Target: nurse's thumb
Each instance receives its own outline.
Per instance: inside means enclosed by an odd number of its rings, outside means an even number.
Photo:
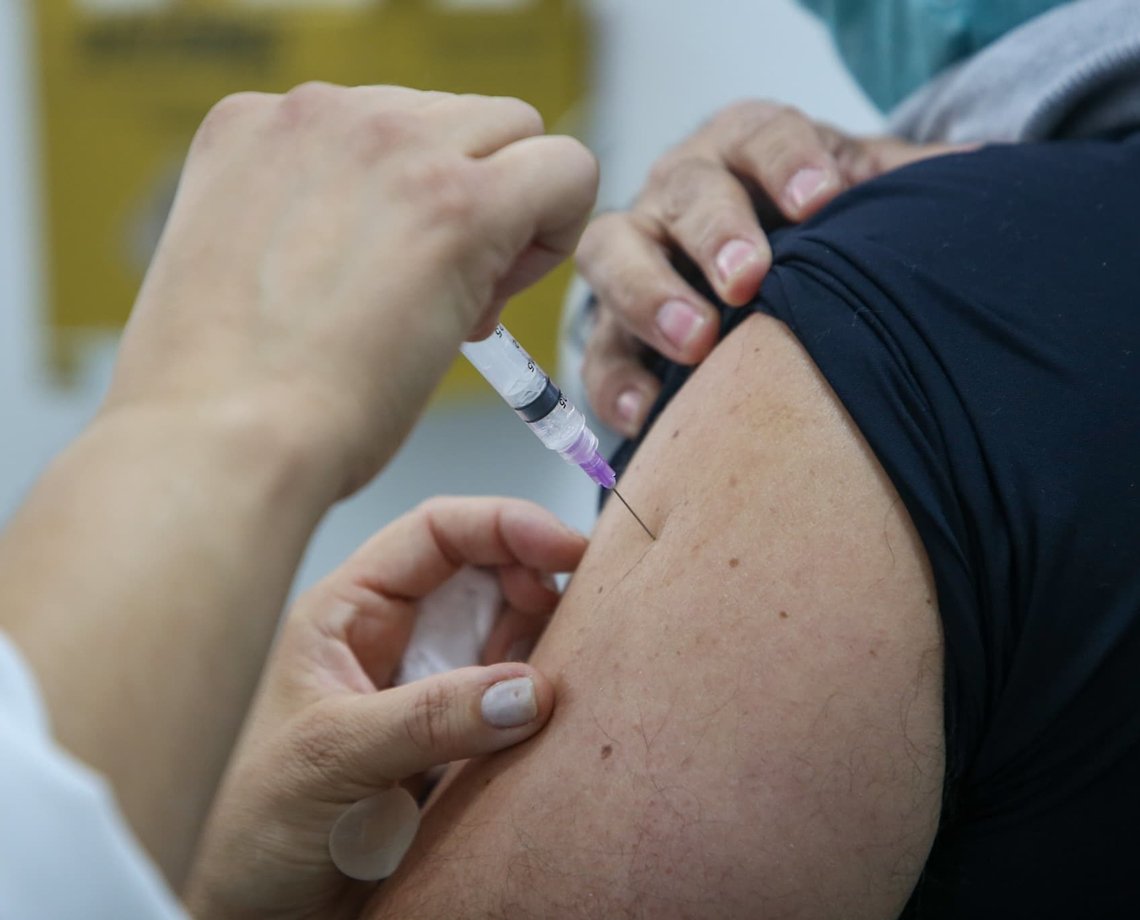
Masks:
[[[337,719],[342,736],[338,745],[342,761],[340,769],[351,784],[370,785],[398,781],[438,765],[508,748],[534,735],[549,720],[555,696],[549,680],[527,664],[512,662],[483,667],[467,667],[350,700]]]
[[[355,699],[337,713],[337,728],[340,738],[334,771],[350,785],[384,790],[361,799],[343,812],[330,831],[329,854],[335,866],[345,875],[362,881],[387,878],[398,866],[414,840],[419,824],[419,809],[409,793],[393,783],[437,765],[503,749],[534,735],[547,721],[553,708],[553,690],[548,680],[526,664],[506,663],[487,667],[471,667],[429,677],[416,682]]]

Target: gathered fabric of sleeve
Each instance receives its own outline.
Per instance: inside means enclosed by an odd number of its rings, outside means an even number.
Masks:
[[[890,477],[922,540],[935,578],[945,646],[946,781],[941,826],[906,918],[1136,917],[1140,898],[1134,861],[1140,846],[1140,703],[1135,690],[1140,654],[1140,140],[1000,145],[914,164],[844,193],[810,222],[773,234],[774,264],[751,308],[721,311],[724,335],[755,309],[786,322],[823,373]],[[663,364],[664,391],[652,419],[690,371]],[[618,470],[634,448],[631,443],[615,461]]]
[[[0,632],[0,919],[67,918],[163,920],[186,917],[179,903],[126,824],[106,781],[59,747],[51,736],[47,715],[30,669],[10,640]],[[176,794],[178,777],[170,777],[172,794]]]

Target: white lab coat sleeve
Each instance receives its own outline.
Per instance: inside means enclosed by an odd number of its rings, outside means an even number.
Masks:
[[[78,918],[115,920],[187,917],[156,867],[133,836],[106,781],[57,745],[51,735],[46,710],[30,669],[10,640],[0,631],[0,920],[48,920]]]

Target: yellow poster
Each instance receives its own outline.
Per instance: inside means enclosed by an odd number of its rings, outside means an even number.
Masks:
[[[184,155],[197,126],[214,101],[239,89],[280,92],[313,78],[348,85],[392,83],[452,91],[521,96],[541,110],[549,129],[575,133],[587,86],[586,19],[575,0],[183,0],[35,0],[42,139],[42,174],[46,218],[47,306],[56,368],[66,377],[88,336],[118,331],[127,317],[171,201]],[[504,321],[541,363],[553,364],[557,312],[569,275],[566,268],[511,303]],[[444,385],[449,394],[472,386],[477,377],[459,364]]]

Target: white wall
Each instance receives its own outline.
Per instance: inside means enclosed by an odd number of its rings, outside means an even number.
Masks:
[[[602,163],[601,205],[612,207],[630,199],[654,157],[723,104],[752,95],[779,98],[854,131],[878,128],[877,116],[846,78],[819,28],[787,0],[591,0],[597,18],[597,63],[592,143]],[[96,407],[113,359],[113,343],[95,347],[75,389],[53,389],[44,365],[44,334],[39,324],[38,213],[34,111],[27,0],[0,0],[0,522],[9,515],[44,464],[78,431]],[[597,496],[586,478],[543,450],[503,406],[489,403],[460,410],[439,408],[427,416],[389,469],[361,494],[335,509],[318,532],[298,579],[307,584],[325,572],[379,526],[433,493],[496,493],[517,495],[543,502],[575,527],[590,528]]]

